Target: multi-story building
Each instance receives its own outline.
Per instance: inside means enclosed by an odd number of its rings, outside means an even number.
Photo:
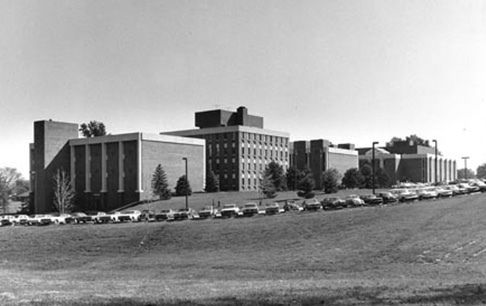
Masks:
[[[233,190],[238,191],[259,190],[260,180],[266,165],[273,161],[277,162],[286,169],[289,165],[289,133],[273,131],[263,128],[263,117],[248,115],[246,107],[239,107],[236,112],[221,110],[214,110],[195,113],[195,125],[200,129],[167,132],[163,132],[164,135],[173,135],[200,138],[206,140],[206,165],[207,169],[214,172],[220,181],[220,190],[225,191]]]
[[[301,171],[307,169],[311,171],[318,190],[322,188],[322,174],[323,172],[332,168],[336,169],[339,173],[344,174],[349,168],[358,168],[358,152],[354,148],[354,144],[340,144],[336,146],[331,143],[330,141],[322,139],[315,139],[317,140],[305,141],[298,141],[292,142],[290,147],[291,155],[290,164]]]
[[[184,157],[187,161],[188,178],[193,191],[203,191],[205,182],[205,142],[201,140],[174,136],[139,133],[134,133],[85,138],[78,138],[78,124],[49,121],[39,121],[34,123],[34,142],[31,146],[31,170],[32,194],[31,213],[41,213],[54,211],[53,203],[54,199],[54,175],[59,168],[69,174],[70,180],[76,192],[75,205],[81,210],[98,210],[109,211],[125,205],[152,197],[151,180],[156,167],[160,163],[167,176],[169,187],[175,187],[178,178],[185,174],[186,167]]]
[[[455,160],[445,158],[440,152],[436,152],[435,148],[418,144],[413,141],[396,141],[384,147],[375,148],[375,169],[382,168],[388,176],[391,183],[400,182],[419,182],[424,183],[447,182],[457,180],[457,166]],[[358,148],[360,164],[367,162],[371,164],[373,155],[373,148]]]

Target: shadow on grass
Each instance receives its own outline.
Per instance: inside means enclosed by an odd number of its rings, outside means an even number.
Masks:
[[[264,294],[256,294],[250,298],[246,297],[237,298],[233,297],[225,297],[196,300],[185,300],[183,296],[180,301],[168,300],[128,298],[116,298],[93,301],[91,297],[83,301],[46,301],[32,302],[28,304],[11,304],[16,305],[49,306],[53,305],[62,306],[119,306],[123,305],[138,306],[157,306],[161,305],[170,306],[221,306],[225,305],[248,306],[280,306],[287,305],[300,306],[329,305],[333,306],[356,305],[476,305],[486,305],[486,284],[467,284],[444,288],[432,288],[417,293],[413,296],[401,297],[393,297],[393,292],[389,292],[387,287],[372,288],[358,287],[338,292],[331,290],[324,290],[320,292],[278,294],[274,295],[268,293]]]

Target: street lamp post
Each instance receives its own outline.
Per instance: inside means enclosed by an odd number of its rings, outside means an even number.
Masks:
[[[372,143],[372,193],[375,194],[375,145],[379,143],[376,141]]]
[[[188,186],[189,182],[188,177],[188,159],[185,157],[181,158],[185,161],[185,176],[186,180],[185,197],[185,208],[188,209]]]
[[[467,159],[469,159],[469,157],[462,157],[463,160],[464,158],[464,175],[466,181],[467,179]]]
[[[437,185],[438,181],[438,174],[437,169],[438,155],[437,157],[438,153],[437,140],[433,139],[435,140],[431,140],[435,143],[435,168],[434,173],[435,171],[435,185]]]

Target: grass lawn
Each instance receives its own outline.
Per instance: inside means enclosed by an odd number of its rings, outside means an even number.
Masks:
[[[303,213],[288,213],[279,215],[220,220],[94,225],[78,225],[35,227],[0,227],[0,305],[286,305],[486,305],[486,193],[464,197],[386,206]],[[182,205],[172,198],[173,203],[158,203],[154,205]],[[253,196],[245,193],[239,205]]]

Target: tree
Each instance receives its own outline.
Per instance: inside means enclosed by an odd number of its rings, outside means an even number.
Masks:
[[[309,171],[310,172],[305,172],[304,176],[299,180],[298,185],[299,192],[298,193],[299,196],[307,197],[307,195],[311,194],[315,187],[315,180],[314,180],[311,172]]]
[[[205,191],[208,192],[219,192],[220,188],[219,184],[219,180],[218,178],[213,171],[211,171],[211,170],[207,172],[206,178],[206,182]]]
[[[457,170],[457,178],[460,179],[471,179],[476,177],[476,176],[473,170],[468,168],[469,169],[467,169],[462,168]]]
[[[351,168],[346,171],[342,180],[343,185],[347,188],[359,188],[361,185],[364,179],[363,175],[361,173],[358,169],[359,168]]]
[[[429,140],[426,140],[414,134],[408,136],[404,139],[403,139],[399,137],[392,137],[392,138],[387,144],[387,146],[393,146],[394,142],[405,141],[412,141],[417,144],[420,145],[430,147],[430,143]]]
[[[61,213],[71,212],[73,208],[73,202],[75,195],[75,191],[72,185],[68,175],[63,169],[57,169],[57,170],[53,178],[54,180],[54,204],[58,211]]]
[[[301,178],[301,172],[294,166],[292,166],[288,168],[286,174],[285,173],[286,179],[287,190],[297,190],[297,184],[298,182]]]
[[[182,175],[178,180],[175,188],[176,192],[176,196],[183,196],[187,194],[187,195],[191,195],[192,194],[192,190],[190,186],[190,184],[185,175]]]
[[[87,124],[85,123],[81,124],[79,131],[81,131],[82,135],[87,138],[94,137],[102,136],[106,135],[106,131],[104,123],[96,121],[91,121]]]
[[[360,187],[363,188],[368,188],[368,189],[372,188],[372,168],[370,164],[368,163],[364,163],[360,168],[360,172],[363,178],[362,182]]]
[[[167,200],[171,198],[171,192],[169,188],[168,187],[167,177],[165,172],[161,165],[162,164],[158,164],[154,172],[151,183],[152,191],[152,193],[156,196],[158,196],[160,200]]]
[[[336,193],[338,190],[339,186],[342,176],[337,169],[333,168],[330,168],[322,173],[322,177],[323,187],[325,193]]]
[[[385,188],[390,187],[390,179],[388,175],[384,169],[383,168],[379,168],[376,170],[375,177],[375,186],[377,183],[380,188]]]
[[[276,195],[277,188],[276,188],[273,180],[272,179],[271,175],[267,173],[268,174],[264,174],[261,180],[260,185],[261,192],[267,197],[265,198],[274,198]]]
[[[264,172],[264,176],[269,176],[276,190],[279,191],[286,190],[287,188],[286,183],[286,179],[283,167],[275,161],[271,161],[266,167]]]
[[[21,174],[14,168],[6,167],[0,169],[0,206],[4,212],[2,213],[7,213],[11,197],[18,194],[17,191],[18,183],[21,179]]]
[[[483,179],[486,178],[486,163],[483,164],[477,167],[476,173],[476,177],[479,178]]]

